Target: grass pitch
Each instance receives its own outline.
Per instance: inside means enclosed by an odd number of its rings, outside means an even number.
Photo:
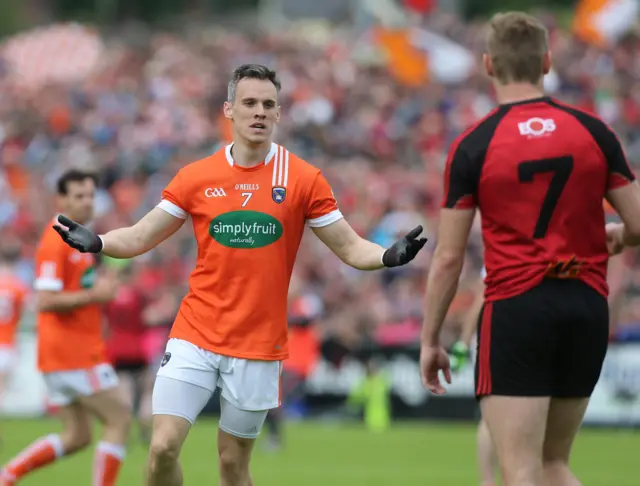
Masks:
[[[267,452],[261,443],[257,443],[252,470],[256,486],[422,486],[426,485],[449,486],[474,486],[478,484],[475,457],[475,425],[468,424],[423,423],[419,422],[399,423],[386,433],[373,434],[356,424],[329,424],[313,422],[290,423],[286,430],[287,445],[280,453]],[[627,430],[586,430],[582,431],[575,448],[573,467],[585,486],[637,486],[640,482],[640,432]],[[197,423],[188,439],[181,458],[187,486],[217,485],[216,420],[202,420]],[[91,469],[93,450],[91,449],[30,475],[21,482],[19,486],[86,486],[91,484]],[[3,420],[0,431],[3,441],[0,459],[3,463],[36,438],[59,430],[57,422],[47,419],[35,420]],[[118,485],[124,486],[141,486],[147,448],[137,443],[131,445]]]

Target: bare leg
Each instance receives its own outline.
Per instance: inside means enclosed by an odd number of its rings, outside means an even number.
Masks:
[[[127,401],[120,388],[111,388],[92,395],[81,398],[81,403],[96,416],[104,425],[103,429],[102,440],[109,443],[121,446],[125,446],[127,442],[128,438],[131,421],[131,413]]]
[[[572,399],[552,398],[550,406],[543,452],[543,463],[547,486],[581,486],[580,482],[572,473],[569,467],[569,462],[572,445],[581,425],[588,404],[589,398],[578,398]]]
[[[10,486],[33,471],[47,466],[64,456],[70,455],[87,447],[91,442],[91,417],[87,410],[78,403],[74,403],[61,407],[58,413],[58,417],[62,423],[62,433],[54,434],[38,439],[4,466],[0,475],[0,486]]]
[[[127,371],[121,371],[117,373],[118,379],[118,386],[120,395],[131,415],[133,415],[134,410],[135,398],[135,376],[131,373]]]
[[[147,471],[147,486],[183,486],[183,478],[179,460],[181,450],[192,424],[210,399],[212,390],[171,378],[162,376],[157,376],[155,381],[152,402],[153,412],[152,433]]]
[[[255,441],[255,439],[238,438],[219,429],[218,438],[220,481],[219,486],[253,486],[253,482],[250,475],[249,466],[251,455]]]
[[[149,442],[150,440],[152,425],[152,401],[153,389],[155,378],[155,372],[149,369],[147,369],[142,375],[138,377],[140,385],[141,393],[138,412],[138,421],[140,429],[140,433],[141,439],[145,442]]]
[[[265,425],[267,426],[269,446],[270,449],[275,450],[279,449],[282,444],[282,432],[283,412],[282,408],[270,409],[265,420]]]
[[[153,425],[147,472],[147,486],[183,486],[183,480],[182,471],[178,460],[180,452],[191,426],[189,421],[180,417],[169,415],[154,415],[153,420]]]
[[[482,415],[490,431],[496,447],[500,463],[503,481],[508,486],[545,486],[542,459],[542,453],[550,399],[546,397],[535,398],[523,397],[489,396],[481,400]]]
[[[496,472],[498,468],[498,462],[496,452],[490,432],[484,420],[481,420],[478,426],[477,437],[477,449],[479,470],[483,486],[492,486],[497,484]]]
[[[126,452],[126,445],[128,440],[131,421],[131,412],[129,404],[122,388],[114,387],[89,396],[81,397],[81,403],[97,417],[103,423],[102,437],[95,450],[93,470],[93,486],[115,486]]]

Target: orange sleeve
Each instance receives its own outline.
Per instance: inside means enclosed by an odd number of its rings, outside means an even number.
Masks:
[[[162,192],[162,200],[157,206],[175,217],[182,219],[186,219],[189,213],[188,200],[188,190],[186,186],[185,178],[181,169]]]
[[[45,237],[36,255],[36,278],[34,284],[34,290],[53,291],[62,291],[64,287],[64,270],[67,254],[66,247],[62,244],[58,244],[50,238]]]
[[[333,192],[328,182],[321,172],[317,172],[311,187],[306,210],[305,218],[310,227],[321,227],[326,226],[335,222],[342,218],[343,216],[339,209]]]

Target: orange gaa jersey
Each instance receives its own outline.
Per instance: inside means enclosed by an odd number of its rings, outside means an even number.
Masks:
[[[0,347],[6,346],[9,347],[13,346],[17,329],[21,318],[22,310],[27,293],[27,289],[23,283],[14,275],[7,273],[2,273],[0,276]]]
[[[107,362],[102,335],[102,318],[101,309],[98,304],[91,304],[66,312],[38,312],[38,367],[43,372],[51,372],[76,369],[85,369]],[[83,254],[65,244],[60,237],[52,228],[48,227],[43,234],[36,253],[36,279],[33,288],[38,291],[75,292],[91,288],[95,279],[95,257],[91,254]]]
[[[305,225],[321,228],[342,218],[330,186],[319,170],[275,143],[263,164],[250,168],[234,165],[231,145],[206,158],[183,167],[165,189],[159,207],[177,217],[185,219],[191,216],[198,247],[197,264],[190,278],[190,289],[183,301],[169,337],[182,339],[210,351],[233,357],[258,360],[281,360],[288,357],[287,338],[287,297],[290,278]]]

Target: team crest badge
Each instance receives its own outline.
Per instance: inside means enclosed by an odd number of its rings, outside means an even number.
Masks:
[[[279,204],[283,202],[285,200],[286,194],[286,188],[282,187],[273,187],[272,190],[272,195],[273,201]]]
[[[169,361],[171,357],[171,353],[169,352],[165,352],[161,363],[161,367],[164,367]]]

